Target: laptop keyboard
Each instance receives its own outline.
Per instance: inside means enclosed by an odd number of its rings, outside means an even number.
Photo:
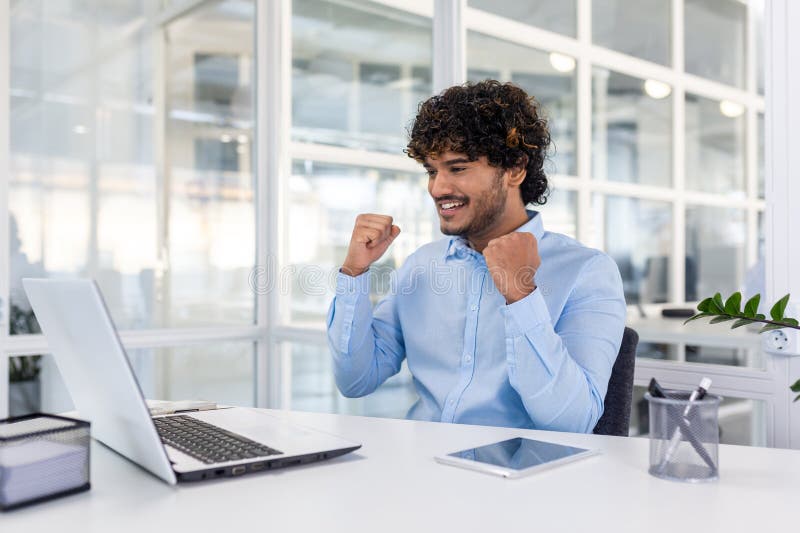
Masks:
[[[180,415],[176,416],[154,418],[154,423],[163,442],[207,464],[238,460],[243,460],[280,454],[281,452],[231,432],[189,416]]]

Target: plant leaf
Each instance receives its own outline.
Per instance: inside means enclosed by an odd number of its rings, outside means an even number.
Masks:
[[[712,303],[715,308],[714,310],[719,314],[724,313],[724,304],[720,293],[716,293],[712,299]]]
[[[755,318],[759,320],[765,320],[766,318],[767,317],[763,314],[759,313],[760,314],[757,314]]]
[[[794,402],[798,402],[796,401],[800,400],[800,395],[799,395],[792,401]]]
[[[736,319],[736,317],[726,316],[727,315],[722,315],[720,316],[716,316],[715,318],[711,319],[709,323],[712,324],[720,323]]]
[[[725,304],[725,312],[730,315],[737,315],[741,314],[740,308],[742,296],[740,292],[735,292],[728,298]]]
[[[794,392],[800,392],[800,379],[799,379],[789,388]]]
[[[774,324],[765,324],[759,331],[759,333],[762,333],[773,330],[780,329],[784,328],[786,326]]]
[[[733,329],[753,323],[754,321],[751,320],[747,318],[739,318],[731,327],[731,329]]]
[[[697,304],[697,310],[706,313],[713,311],[713,305],[712,298],[707,298]]]
[[[745,316],[752,318],[756,317],[760,300],[760,294],[756,294],[745,303],[744,312]]]
[[[780,321],[783,317],[790,295],[786,293],[786,295],[775,303],[770,311],[771,317],[776,321]]]
[[[791,318],[783,318],[780,322],[789,326],[798,326],[800,323],[797,319]]]
[[[717,316],[715,315],[716,314],[703,312],[704,313],[700,313],[696,314],[689,318],[684,321],[684,324],[700,318],[711,316]]]

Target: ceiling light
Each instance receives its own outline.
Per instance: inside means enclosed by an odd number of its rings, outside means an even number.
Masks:
[[[671,85],[652,79],[647,79],[644,83],[644,89],[647,95],[655,99],[663,99],[671,94]]]
[[[246,144],[250,141],[249,140],[248,136],[244,134],[240,134],[237,138],[238,143],[242,144]]]
[[[223,143],[227,143],[231,142],[232,138],[231,135],[227,134],[222,134],[220,137],[220,141]]]
[[[576,61],[573,57],[555,52],[549,53],[549,60],[551,65],[556,71],[564,73],[573,71],[576,65]]]
[[[744,106],[742,104],[728,100],[722,100],[719,105],[720,112],[725,116],[731,118],[735,118],[743,114],[745,110]]]
[[[80,135],[86,134],[88,131],[87,127],[83,125],[79,124],[75,126],[74,125],[73,132]]]
[[[411,77],[404,77],[384,84],[386,88],[396,90],[409,90],[413,88],[415,84],[419,81],[415,78]]]

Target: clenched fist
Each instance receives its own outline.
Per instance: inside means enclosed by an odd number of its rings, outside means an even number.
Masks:
[[[513,232],[489,241],[483,253],[487,266],[496,286],[500,292],[505,298],[508,305],[523,298],[535,290],[534,274],[541,264],[536,238],[531,233],[523,232]]]
[[[357,216],[346,259],[341,268],[342,273],[352,276],[357,276],[366,271],[371,264],[381,257],[388,247],[400,233],[400,228],[394,224],[391,216],[375,214],[361,214]]]

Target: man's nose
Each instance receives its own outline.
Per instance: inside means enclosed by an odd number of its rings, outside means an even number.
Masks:
[[[447,174],[439,172],[435,177],[430,180],[429,187],[429,194],[435,199],[444,196],[454,194],[454,189],[452,185],[452,182]]]

